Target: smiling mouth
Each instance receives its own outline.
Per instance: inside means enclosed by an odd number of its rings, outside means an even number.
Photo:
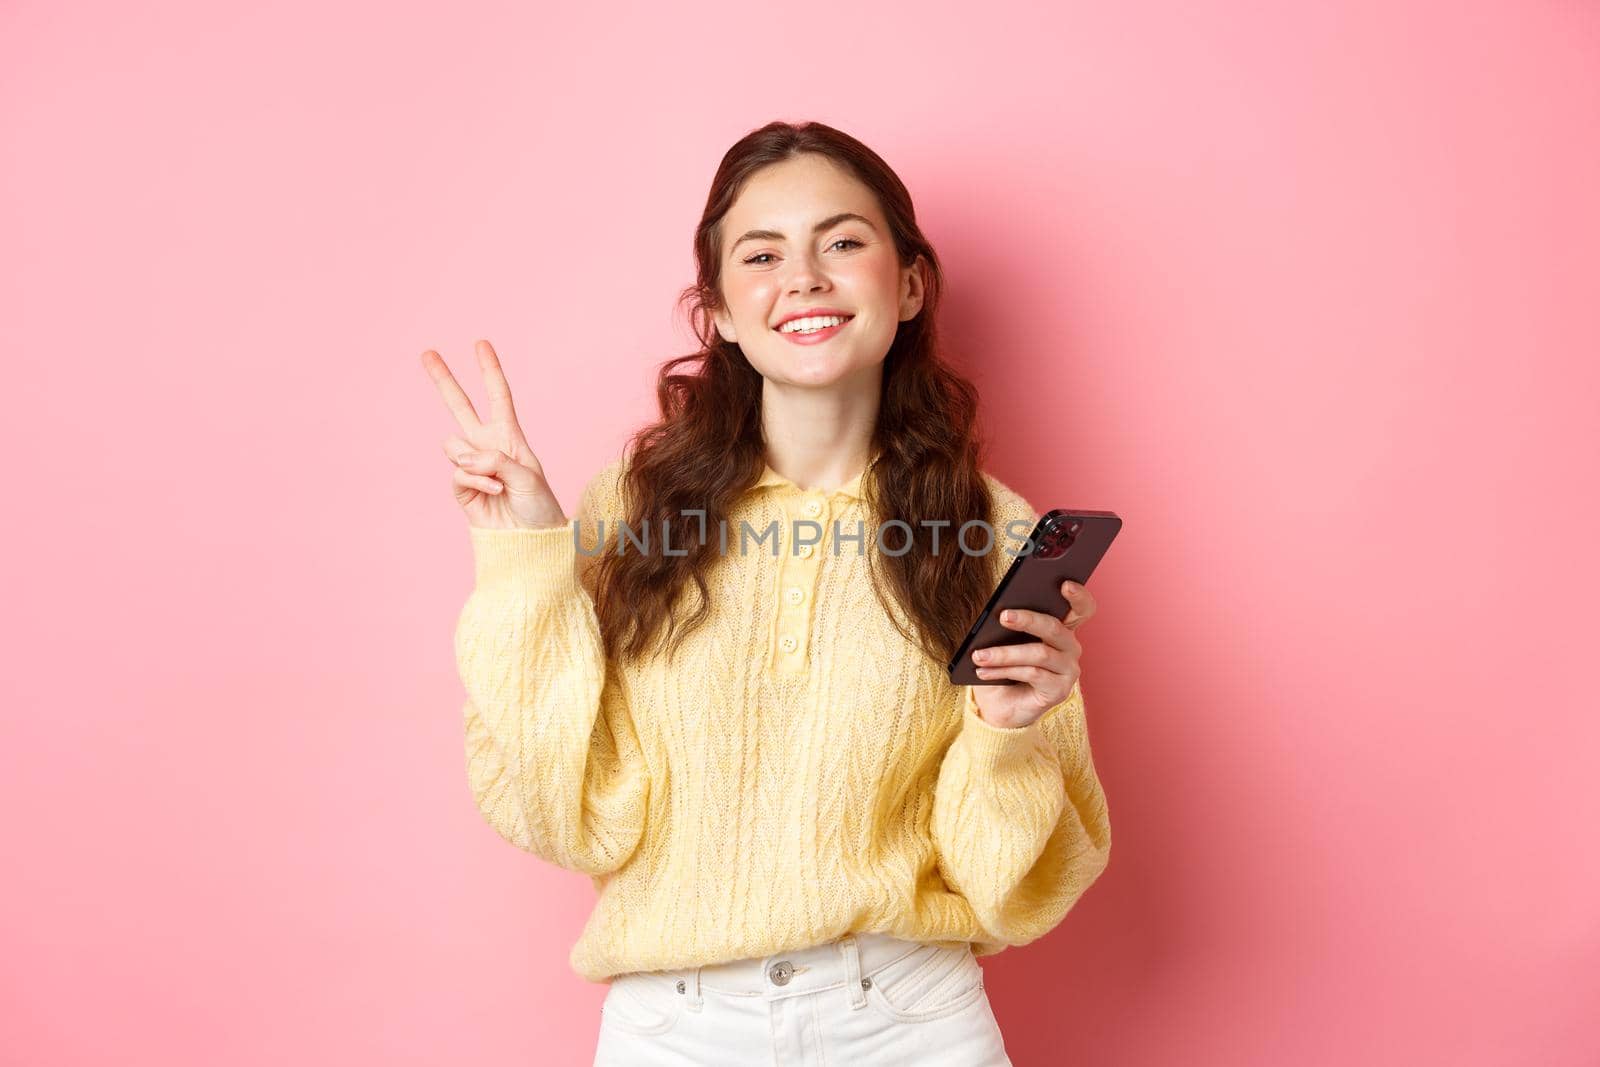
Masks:
[[[817,325],[804,329],[785,329],[788,323],[781,324],[774,331],[790,336],[805,336],[811,334],[818,333],[844,325],[853,319],[854,315],[847,316],[817,316],[816,319],[835,320],[839,321],[829,321],[821,325]],[[805,319],[791,320],[789,322],[805,321]]]

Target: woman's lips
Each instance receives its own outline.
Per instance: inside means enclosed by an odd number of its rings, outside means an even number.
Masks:
[[[853,321],[853,316],[840,324],[809,333],[778,331],[784,339],[796,344],[805,345],[816,344],[828,340]]]

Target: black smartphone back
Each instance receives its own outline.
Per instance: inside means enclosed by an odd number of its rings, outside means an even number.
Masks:
[[[1013,536],[998,530],[995,551],[1003,551],[1008,546],[1019,552],[947,667],[952,683],[959,685],[1016,684],[1013,679],[979,679],[970,653],[980,648],[1039,640],[1035,635],[1003,626],[999,621],[1000,611],[1016,608],[1042,612],[1062,619],[1070,608],[1059,587],[1068,580],[1084,586],[1121,528],[1122,519],[1113,512],[1054,509],[1041,516],[1027,542],[1018,547]]]

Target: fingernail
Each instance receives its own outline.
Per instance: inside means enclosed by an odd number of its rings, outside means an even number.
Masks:
[[[1008,623],[1016,621],[1016,612],[1009,610],[1007,610],[1002,613],[1002,621]]]
[[[1081,587],[1075,583],[1069,581],[1065,583],[1065,588],[1069,595],[1075,595],[1080,591]]]
[[[455,462],[459,465],[463,465],[471,461],[476,453],[470,451],[461,453],[455,457]]]
[[[976,650],[973,655],[975,662],[986,662],[990,659],[991,653],[987,650]]]

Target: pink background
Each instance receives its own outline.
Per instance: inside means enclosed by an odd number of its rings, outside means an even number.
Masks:
[[[651,411],[654,364],[690,348],[672,301],[690,279],[690,235],[720,154],[771,118],[826,120],[864,139],[899,169],[948,268],[950,350],[980,385],[995,438],[989,468],[1036,504],[1116,509],[1127,528],[1093,584],[1102,613],[1083,633],[1092,731],[1117,839],[1109,872],[1048,938],[987,960],[990,995],[1018,1065],[1593,1064],[1600,1061],[1600,874],[1596,700],[1580,655],[1595,645],[1600,317],[1600,10],[1570,2],[1138,3],[482,7],[466,13],[389,6],[9,3],[0,8],[6,454],[12,463],[6,529],[0,1041],[7,1063],[318,1064],[589,1063],[604,989],[570,973],[566,956],[593,897],[586,878],[545,866],[494,836],[467,794],[451,631],[471,580],[470,548],[439,442],[453,427],[418,358],[434,346],[480,398],[471,342],[487,336],[503,355],[530,436],[566,502]]]

